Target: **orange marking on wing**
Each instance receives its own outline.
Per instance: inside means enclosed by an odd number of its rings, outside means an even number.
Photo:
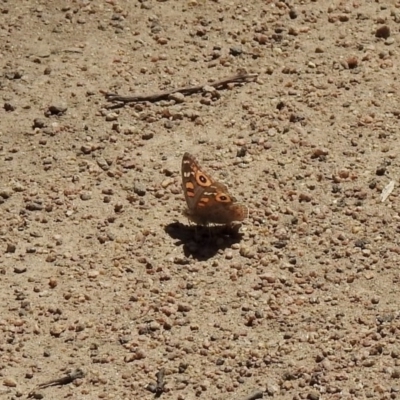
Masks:
[[[207,205],[210,200],[210,198],[206,197],[204,197],[200,199],[197,205],[199,207],[203,207],[207,206]]]

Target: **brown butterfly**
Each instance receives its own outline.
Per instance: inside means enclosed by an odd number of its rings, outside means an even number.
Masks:
[[[214,180],[208,175],[202,171],[202,169],[194,157],[188,153],[184,153],[182,161],[182,181],[183,189],[188,208],[183,213],[193,222],[200,225],[217,224],[227,225],[235,221],[242,221],[248,217],[248,209],[246,205],[237,203],[235,198],[228,193],[227,187],[223,184]]]

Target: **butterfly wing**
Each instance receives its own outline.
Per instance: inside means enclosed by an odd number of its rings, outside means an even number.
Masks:
[[[221,224],[229,224],[234,221],[242,221],[248,217],[248,209],[245,205],[237,203],[235,198],[228,193],[228,189],[223,183],[217,182],[204,172],[194,157],[188,153],[185,153],[182,160],[182,181],[183,189],[188,208],[184,213],[188,218],[197,224],[206,225],[210,223]]]
[[[248,209],[246,205],[239,203],[237,203],[235,198],[229,194],[225,185],[219,182],[214,182],[213,185],[205,190],[202,196],[196,206],[195,213],[202,221],[206,221],[205,225],[209,223],[228,225],[234,221],[242,221],[248,217]]]
[[[184,195],[188,206],[189,210],[193,210],[195,208],[203,194],[206,188],[211,187],[213,181],[211,177],[204,173],[201,168],[195,157],[188,153],[185,153],[182,160],[182,182]]]

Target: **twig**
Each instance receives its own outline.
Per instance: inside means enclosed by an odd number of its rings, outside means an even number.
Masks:
[[[165,91],[153,94],[146,95],[124,96],[112,93],[104,93],[107,100],[114,103],[119,102],[123,104],[117,105],[121,107],[128,103],[135,102],[145,102],[143,101],[155,102],[166,99],[171,95],[178,92],[184,95],[189,95],[197,92],[201,92],[205,86],[210,86],[216,89],[226,87],[230,83],[236,84],[241,83],[246,83],[255,80],[258,76],[258,74],[252,74],[240,73],[233,76],[213,82],[195,86],[188,86]],[[105,108],[115,108],[115,105],[110,105]]]
[[[156,386],[156,397],[159,397],[164,391],[165,381],[164,383],[165,370],[163,367],[161,370],[156,373],[156,377],[157,381]]]
[[[381,198],[381,202],[387,201],[386,200],[390,195],[394,189],[395,185],[395,181],[393,180],[391,180],[388,185],[387,184],[383,190],[382,189]]]
[[[48,381],[44,383],[40,384],[28,394],[28,397],[32,397],[34,394],[35,390],[40,389],[46,388],[52,386],[61,385],[65,385],[71,383],[75,380],[81,378],[85,377],[85,373],[81,368],[80,370],[79,368],[75,370],[62,377]]]
[[[242,399],[243,400],[251,400],[262,399],[263,397],[263,393],[262,391],[258,391],[256,392],[252,393],[254,394],[249,395]]]
[[[166,369],[162,368],[155,374],[156,378],[156,384],[152,383],[148,384],[146,388],[151,392],[154,393],[156,399],[157,398],[161,396],[161,395],[165,390],[165,381],[164,383],[165,370]]]

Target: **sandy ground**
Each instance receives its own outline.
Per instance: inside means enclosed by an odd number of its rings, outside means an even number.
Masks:
[[[154,0],[128,1],[61,1],[3,0],[0,5],[1,108],[0,152],[0,397],[48,399],[174,399],[241,400],[253,398],[302,399],[395,399],[400,397],[399,238],[399,52],[400,2],[251,1]],[[182,214],[185,204],[181,184],[181,159],[185,151],[191,152],[211,175],[227,184],[231,193],[250,208],[250,215],[240,228],[240,235],[190,226]],[[257,75],[256,81],[184,96],[178,94],[156,102],[133,103],[113,109],[104,92],[146,95],[190,85],[205,85],[243,70]],[[81,377],[63,385],[39,387],[43,383],[73,374],[77,368],[83,371]],[[394,186],[382,202],[382,192],[393,180]],[[156,374],[163,370],[165,380],[156,385]]]

